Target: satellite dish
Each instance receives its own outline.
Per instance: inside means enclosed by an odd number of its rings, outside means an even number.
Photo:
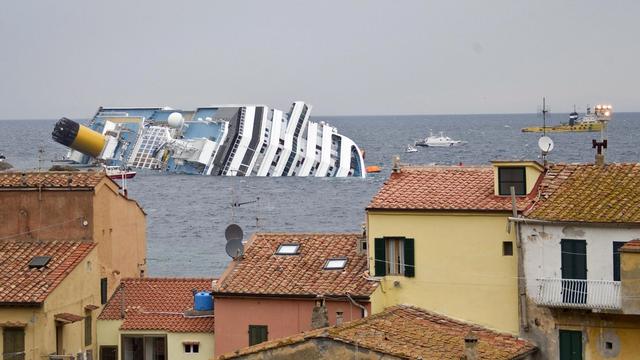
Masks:
[[[227,242],[240,241],[243,239],[243,231],[239,225],[235,224],[230,224],[225,230],[225,237],[227,241]]]
[[[169,126],[173,128],[179,128],[183,126],[184,122],[184,118],[182,114],[178,112],[172,112],[168,117],[167,121]]]
[[[544,154],[548,154],[549,153],[553,150],[554,146],[554,142],[551,138],[547,136],[544,136],[539,139],[538,144],[539,147]]]
[[[244,248],[242,242],[239,240],[228,241],[225,247],[226,252],[230,257],[235,258],[236,258],[243,255]]]

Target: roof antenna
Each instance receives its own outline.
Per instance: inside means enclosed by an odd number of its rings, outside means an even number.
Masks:
[[[43,146],[40,146],[38,150],[38,172],[41,172],[43,167],[45,150]]]
[[[606,129],[607,123],[611,120],[612,112],[612,105],[596,105],[594,112],[598,121],[602,124],[601,128],[600,137],[600,141],[593,139],[592,142],[592,148],[596,148],[597,150],[595,157],[595,164],[598,166],[603,166],[605,162],[605,149],[607,149]]]

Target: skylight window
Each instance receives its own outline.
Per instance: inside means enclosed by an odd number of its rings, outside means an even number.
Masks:
[[[299,249],[300,245],[298,244],[281,244],[278,248],[276,252],[276,254],[281,255],[295,255],[299,253]]]
[[[39,269],[44,267],[48,264],[52,257],[48,256],[34,256],[28,264],[29,268],[37,268]]]
[[[345,258],[339,258],[341,259],[328,259],[325,264],[324,269],[329,270],[344,269],[348,260]]]

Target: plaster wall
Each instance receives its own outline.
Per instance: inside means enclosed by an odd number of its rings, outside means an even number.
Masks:
[[[623,312],[629,314],[640,315],[640,253],[636,252],[621,252],[621,288],[622,306]]]
[[[249,346],[249,337],[248,333],[249,325],[268,325],[268,340],[280,338],[311,330],[311,323],[312,311],[315,304],[315,300],[274,299],[225,297],[215,296],[215,320],[216,356]],[[336,324],[336,313],[342,310],[344,322],[362,318],[361,309],[346,301],[326,301],[330,326]],[[368,307],[370,312],[369,304],[362,304]]]
[[[101,276],[107,278],[108,296],[112,294],[119,284],[121,278],[131,277],[135,278],[143,276],[146,269],[146,220],[144,212],[140,209],[136,202],[128,199],[119,194],[115,185],[106,182],[101,186],[97,187],[93,207],[93,213],[94,241],[98,243],[98,247],[101,266]]]
[[[98,346],[118,346],[118,359],[120,359],[122,354],[122,335],[159,335],[166,336],[167,346],[167,359],[207,360],[212,358],[214,353],[214,333],[176,333],[170,332],[149,330],[129,331],[120,331],[123,320],[100,320],[97,326],[99,341]],[[183,342],[199,342],[199,353],[185,353],[184,350]]]
[[[89,346],[85,346],[84,327],[84,320],[69,324],[63,325],[63,353],[68,354],[73,354],[90,349],[95,353],[96,335],[96,319],[99,309],[91,312],[85,312],[85,305],[99,305],[100,299],[100,289],[97,252],[94,248],[87,257],[75,268],[69,274],[47,298],[42,307],[0,307],[0,323],[11,321],[17,321],[27,324],[25,328],[25,343],[26,359],[40,360],[42,356],[56,352],[56,323],[54,315],[61,313],[69,313],[81,316],[92,314],[92,342]],[[0,354],[2,351],[2,341],[0,341]]]
[[[524,260],[524,269],[528,296],[532,296],[538,292],[536,279],[544,278],[557,279],[562,278],[561,267],[561,239],[586,240],[587,258],[587,280],[613,280],[613,242],[624,242],[640,237],[640,228],[626,227],[606,227],[559,225],[545,225],[521,224],[522,233]]]
[[[0,238],[16,240],[41,240],[45,241],[56,240],[90,240],[92,236],[92,224],[83,227],[82,219],[90,220],[93,216],[93,211],[91,203],[94,191],[88,190],[52,190],[44,189],[40,191],[36,189],[8,190],[2,189],[0,193],[0,205]]]
[[[479,324],[486,327],[514,334],[518,333],[517,255],[515,243],[515,231],[507,232],[507,218],[511,213],[493,213],[399,212],[367,211],[370,274],[374,274],[374,238],[400,236],[414,239],[415,253],[415,277],[386,276],[381,279],[381,286],[372,297],[373,312],[377,313],[389,306],[400,304],[410,304],[455,318]],[[502,248],[504,240],[513,242],[513,256],[503,256]]]

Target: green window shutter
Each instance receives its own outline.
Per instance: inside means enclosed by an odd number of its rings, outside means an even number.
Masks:
[[[386,252],[385,247],[385,238],[375,238],[375,247],[374,251],[375,261],[375,276],[386,276],[386,260],[385,256]]]
[[[404,273],[406,277],[415,277],[415,266],[414,268],[415,263],[414,256],[415,258],[414,243],[414,239],[406,238],[404,240],[404,260],[405,264],[404,269]]]

